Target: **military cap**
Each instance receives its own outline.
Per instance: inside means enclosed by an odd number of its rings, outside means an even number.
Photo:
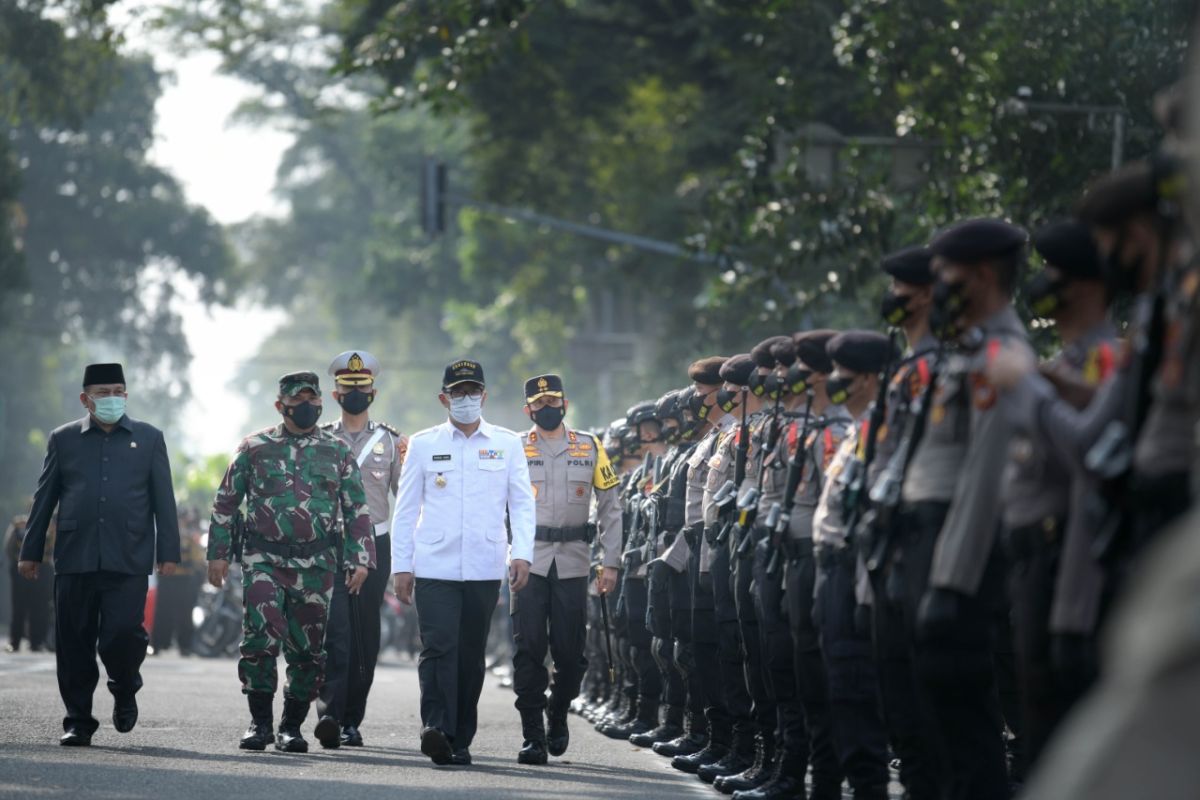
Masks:
[[[776,337],[770,349],[771,355],[780,366],[789,367],[795,363],[797,357],[794,340],[790,336],[782,336]]]
[[[797,359],[813,371],[823,374],[830,374],[833,370],[833,365],[826,351],[826,344],[839,333],[838,331],[827,329],[820,329],[811,331],[796,333],[793,337]]]
[[[894,355],[894,348],[888,336],[877,332],[864,330],[854,330],[841,333],[829,340],[826,346],[827,354],[836,364],[856,373],[881,373]]]
[[[688,375],[691,380],[702,385],[715,386],[722,383],[720,369],[727,359],[723,356],[710,356],[695,361],[689,366]]]
[[[728,358],[721,367],[719,373],[721,379],[725,382],[744,387],[748,385],[750,375],[756,371],[757,366],[753,358],[748,354],[738,354]]]
[[[655,413],[657,418],[661,420],[677,416],[679,412],[679,390],[671,390],[666,393],[655,402]]]
[[[916,246],[902,249],[885,256],[881,264],[883,271],[898,281],[915,286],[926,286],[933,283],[935,279],[931,267],[932,252],[928,247]]]
[[[644,422],[657,421],[656,405],[655,401],[642,401],[629,408],[626,413],[626,424],[632,427],[635,427]]]
[[[1069,220],[1050,224],[1039,229],[1033,236],[1033,246],[1047,264],[1054,267],[1067,277],[1082,280],[1102,280],[1102,273],[1100,259],[1096,243],[1088,226],[1079,221]]]
[[[1028,233],[1022,228],[997,218],[976,218],[957,223],[943,230],[935,236],[929,247],[932,254],[958,264],[973,265],[995,258],[1005,257],[1017,253],[1028,239]]]
[[[100,363],[88,365],[85,368],[82,385],[85,387],[94,385],[111,384],[125,384],[125,380],[122,365],[118,363]]]
[[[279,396],[294,396],[307,389],[312,391],[320,397],[319,377],[312,371],[300,371],[282,375],[279,380]]]
[[[555,374],[546,374],[528,379],[524,386],[525,395],[527,404],[531,404],[543,396],[564,398],[564,390],[562,378]]]
[[[790,337],[786,336],[773,336],[761,342],[751,349],[750,354],[758,367],[772,369],[777,365],[777,361],[772,352],[773,345],[782,341],[790,341]]]
[[[377,358],[365,350],[348,350],[337,355],[331,362],[326,373],[334,379],[336,384],[344,386],[370,386],[381,371],[381,367]]]
[[[442,385],[444,389],[449,389],[460,384],[470,382],[485,386],[483,367],[477,362],[466,358],[447,365],[444,371]]]

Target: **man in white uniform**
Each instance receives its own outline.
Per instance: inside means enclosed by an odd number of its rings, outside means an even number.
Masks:
[[[514,594],[527,583],[534,550],[535,502],[522,440],[516,432],[487,423],[480,414],[486,398],[483,368],[475,361],[459,360],[446,367],[439,401],[449,412],[448,422],[413,435],[401,474],[392,524],[392,553],[396,596],[404,603],[416,602],[422,646],[418,670],[421,693],[421,750],[436,764],[470,765],[469,747],[477,729],[477,705],[484,681],[485,650],[490,623],[506,571]]]

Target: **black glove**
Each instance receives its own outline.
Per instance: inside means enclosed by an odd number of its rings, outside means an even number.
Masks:
[[[960,617],[962,605],[967,598],[957,591],[940,588],[929,588],[925,593],[919,605],[917,616],[917,638],[922,641],[944,638],[952,632]]]

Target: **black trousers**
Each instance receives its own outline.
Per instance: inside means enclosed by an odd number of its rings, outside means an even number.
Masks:
[[[513,625],[515,649],[513,657],[514,669],[513,684],[516,695],[515,705],[524,718],[532,713],[538,720],[547,705],[546,689],[551,689],[550,708],[562,713],[578,695],[588,664],[584,651],[587,631],[588,577],[558,578],[557,564],[552,564],[546,577],[530,574],[527,586],[512,596],[510,610]],[[553,663],[553,683],[544,663],[548,649]]]
[[[756,608],[756,601],[751,589],[754,581],[755,549],[743,556],[731,554],[731,561],[734,601],[736,606],[740,645],[742,649],[744,681],[752,703],[752,718],[755,726],[754,733],[768,734],[774,730],[776,722],[775,708],[768,691],[764,670],[763,645]],[[758,531],[750,531],[745,535],[756,536]]]
[[[756,547],[754,568],[755,574],[755,595],[760,632],[763,638],[763,656],[768,688],[776,708],[777,740],[789,758],[807,764],[809,753],[809,743],[803,707],[798,690],[795,668],[794,650],[786,612],[782,570],[772,577],[766,573],[773,553],[769,538],[764,540]],[[780,564],[787,560],[781,556]]]
[[[32,649],[41,649],[45,643],[50,613],[52,588],[54,577],[50,565],[43,564],[37,579],[32,581],[27,580],[20,576],[15,560],[10,568],[11,604],[11,616],[9,628],[10,643],[14,648],[18,647],[23,637],[27,639]]]
[[[646,617],[646,624],[652,635],[652,653],[659,670],[663,689],[662,702],[672,709],[678,709],[681,714],[687,698],[683,674],[678,669],[675,662],[675,643],[673,635],[671,592],[671,576],[674,571],[663,562],[659,561],[650,564],[648,580],[648,605]]]
[[[938,631],[924,634],[918,628],[915,645],[917,675],[930,709],[946,761],[943,797],[947,800],[1001,800],[1008,797],[1008,779],[1003,733],[1004,723],[997,689],[994,638],[997,611],[1003,591],[1003,563],[997,552],[990,557],[980,589],[975,596],[961,596],[955,620]],[[905,535],[904,552],[931,553],[948,511],[948,503],[914,503],[905,515],[912,527]],[[928,564],[908,564],[909,614],[914,620],[928,584]]]
[[[696,668],[696,659],[692,636],[692,597],[690,569],[679,572],[668,569],[670,621],[673,652],[672,663],[682,682],[686,710],[699,716],[703,715],[706,704],[704,693]]]
[[[131,696],[141,688],[140,666],[145,658],[148,638],[143,626],[148,580],[148,576],[106,572],[55,575],[56,620],[55,631],[57,673],[60,692],[65,706],[64,730],[73,725],[91,734],[99,725],[91,713],[93,695],[100,676],[95,657],[98,653],[108,675],[108,687],[114,696]]]
[[[350,598],[345,581],[345,572],[334,575],[334,586],[326,623],[324,649],[325,653],[325,676],[318,695],[316,707],[319,716],[329,716],[341,723],[344,719],[350,675],[352,625],[349,606]]]
[[[888,770],[887,738],[879,706],[878,679],[872,657],[869,631],[859,631],[856,625],[855,566],[852,553],[844,553],[839,557],[821,556],[815,588],[816,615],[822,652],[827,672],[835,743],[843,770],[857,797],[887,798]]]
[[[696,682],[711,736],[719,743],[728,743],[732,721],[726,704],[719,652],[719,631],[714,611],[713,592],[711,574],[701,574],[699,570],[700,556],[698,542],[692,549],[688,567],[688,579],[691,592],[691,639]]]
[[[636,677],[639,717],[648,720],[657,719],[658,707],[661,700],[663,688],[662,678],[654,658],[652,646],[652,635],[646,624],[649,599],[649,588],[647,579],[627,575],[624,580],[623,597],[627,620],[627,633],[629,641],[629,655]]]
[[[485,655],[491,620],[497,604],[501,581],[456,581],[416,578],[414,595],[422,644],[418,667],[418,674],[421,691],[420,709],[423,726],[438,728],[449,737],[456,748],[470,747],[477,729],[477,707],[485,676]]]
[[[349,652],[349,672],[343,725],[359,727],[365,718],[366,706],[372,685],[381,645],[381,612],[386,591],[392,576],[390,534],[383,534],[375,537],[377,568],[370,571],[361,589],[358,601],[359,625],[351,625]],[[360,651],[362,660],[360,669]]]
[[[731,720],[734,731],[743,734],[755,732],[754,728],[752,699],[747,689],[740,630],[733,589],[729,547],[714,545],[709,575],[712,583],[714,612],[718,635],[718,654],[720,666],[720,684],[723,690],[726,709]]]
[[[813,614],[816,567],[809,538],[789,543],[796,548],[795,557],[789,558],[785,573],[785,597],[800,699],[803,706],[811,753],[810,758],[813,782],[812,798],[841,798],[842,772],[834,742],[828,683]]]
[[[152,645],[156,651],[166,650],[175,641],[181,653],[191,653],[194,632],[193,613],[200,585],[198,576],[187,574],[160,577],[157,588],[153,629],[151,633]]]

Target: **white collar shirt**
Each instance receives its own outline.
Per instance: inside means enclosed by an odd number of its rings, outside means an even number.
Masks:
[[[415,577],[457,581],[505,579],[508,558],[533,561],[535,524],[535,502],[522,441],[517,433],[481,420],[478,429],[468,437],[448,421],[412,436],[400,477],[392,523],[392,572],[412,572]],[[507,528],[511,527],[511,547]]]

